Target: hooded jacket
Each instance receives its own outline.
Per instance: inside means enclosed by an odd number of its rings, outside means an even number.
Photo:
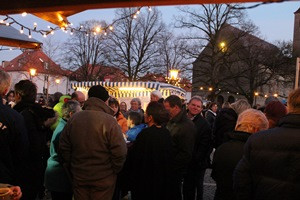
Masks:
[[[246,143],[242,160],[240,161],[235,170],[233,178],[234,182],[234,188],[237,195],[237,199],[247,199],[256,200],[261,199],[284,200],[299,200],[300,182],[300,114],[290,114],[280,119],[279,127],[259,132],[251,136]]]
[[[122,132],[116,120],[113,116],[113,110],[101,100],[92,96],[85,103],[84,110],[73,115],[69,120],[65,128],[60,137],[59,146],[59,150],[67,168],[71,173],[73,181],[81,185],[92,185],[97,186],[97,184],[102,184],[98,181],[110,176],[115,175],[120,171],[125,161],[127,150],[126,144],[122,134]]]

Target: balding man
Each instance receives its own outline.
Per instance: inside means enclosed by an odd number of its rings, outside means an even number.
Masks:
[[[222,199],[223,200],[235,200],[236,198],[233,191],[233,183],[232,178],[234,170],[240,159],[242,158],[244,145],[246,142],[249,136],[259,131],[268,129],[268,121],[264,114],[260,111],[253,109],[247,109],[239,115],[236,126],[234,132],[228,132],[229,141],[224,143],[218,147],[214,155],[212,171],[212,176],[215,181],[217,185],[217,189],[215,195],[216,200]]]
[[[82,108],[85,101],[85,95],[80,91],[76,91],[72,93],[71,99],[79,102],[81,106]]]
[[[236,167],[233,178],[235,191],[237,195],[237,199],[265,199],[280,200],[284,199],[293,200],[299,199],[300,183],[300,88],[291,92],[288,98],[288,115],[281,118],[278,125],[279,127],[260,132],[250,137],[245,145],[244,155],[242,159]]]

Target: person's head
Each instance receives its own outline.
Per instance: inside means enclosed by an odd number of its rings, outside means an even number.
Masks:
[[[150,126],[154,124],[160,126],[165,123],[167,123],[169,120],[169,114],[164,107],[163,104],[159,103],[155,101],[149,103],[146,109],[145,116],[145,122]]]
[[[133,98],[130,102],[131,106],[131,110],[136,111],[140,109],[141,105],[141,100],[138,98]]]
[[[121,102],[120,105],[120,110],[126,112],[127,112],[127,104],[125,102]]]
[[[2,70],[0,70],[0,97],[3,97],[4,98],[10,87],[11,83],[11,78],[8,73]]]
[[[74,100],[69,100],[63,104],[62,109],[62,118],[65,118],[63,119],[68,120],[71,116],[77,112],[81,111],[80,103],[78,101]]]
[[[53,95],[53,101],[55,104],[59,102],[60,97],[64,95],[60,92],[55,92]]]
[[[15,84],[15,99],[16,103],[21,102],[19,101],[24,101],[34,103],[36,98],[37,92],[37,87],[32,81],[28,80],[22,80]]]
[[[119,116],[120,108],[118,100],[114,98],[110,98],[109,101],[108,105],[111,107],[114,112],[114,116],[118,117]]]
[[[169,112],[171,118],[173,118],[179,114],[181,112],[182,108],[182,104],[181,100],[178,96],[174,95],[171,95],[164,100],[164,105],[165,109]]]
[[[90,98],[93,97],[97,98],[101,100],[107,104],[108,104],[109,95],[107,90],[102,86],[100,85],[95,85],[97,86],[93,86],[89,89],[88,93],[88,97]]]
[[[299,114],[300,114],[300,88],[299,88],[295,90],[290,93],[288,99],[287,106],[288,104],[288,113]]]
[[[155,90],[151,92],[150,99],[151,102],[156,101],[156,102],[159,101],[160,98],[161,100],[162,96],[162,95],[160,91],[156,90]]]
[[[39,104],[44,105],[45,105],[45,100],[43,96],[40,96],[38,102]]]
[[[72,93],[71,98],[73,100],[75,100],[79,102],[81,106],[82,107],[85,101],[85,95],[80,91],[76,91]]]
[[[208,106],[208,110],[209,109],[215,113],[217,112],[218,107],[216,103],[215,102],[211,102]]]
[[[193,96],[190,100],[188,104],[188,111],[190,115],[194,116],[200,114],[203,109],[203,101],[201,97],[199,96]]]
[[[225,102],[222,104],[222,108],[230,108],[231,107],[229,102]]]
[[[255,109],[247,109],[238,116],[237,122],[235,128],[236,131],[240,131],[245,132],[252,134],[257,132],[260,131],[268,129],[269,124],[267,119],[265,115],[262,112]]]
[[[128,127],[131,128],[137,125],[141,124],[142,120],[142,117],[139,113],[135,112],[130,112],[128,116],[127,123]]]
[[[8,92],[6,96],[7,102],[14,102],[15,100],[14,90],[13,92],[12,90]]]
[[[285,105],[284,105],[279,101],[271,101],[266,107],[264,111],[265,114],[269,122],[269,128],[274,128],[278,123],[281,118],[287,114],[287,109]]]
[[[266,98],[265,102],[265,106],[267,106],[270,102],[277,101],[278,101],[278,98],[273,96],[270,96]]]
[[[248,101],[244,99],[241,99],[231,104],[231,108],[237,113],[237,115],[241,114],[242,112],[250,108],[251,108],[251,106],[248,102]]]

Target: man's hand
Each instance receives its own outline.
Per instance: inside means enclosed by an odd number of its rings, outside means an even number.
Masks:
[[[13,200],[18,200],[22,197],[22,193],[20,187],[18,186],[11,186],[10,189],[11,193],[10,193],[12,197]]]

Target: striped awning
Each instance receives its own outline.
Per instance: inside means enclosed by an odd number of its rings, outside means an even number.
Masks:
[[[82,88],[88,89],[93,86],[96,85],[100,85],[104,87],[108,90],[109,94],[118,98],[121,97],[132,97],[130,98],[145,96],[150,96],[150,93],[155,90],[159,90],[162,93],[163,97],[166,97],[174,94],[180,96],[184,98],[187,92],[183,89],[169,84],[157,82],[116,82],[94,81],[90,81],[88,82],[75,82],[71,83],[73,89]],[[119,89],[122,88],[144,88],[144,90],[140,91],[130,90],[124,91]]]

